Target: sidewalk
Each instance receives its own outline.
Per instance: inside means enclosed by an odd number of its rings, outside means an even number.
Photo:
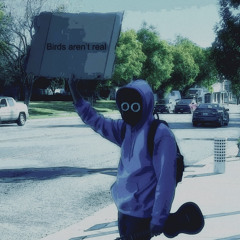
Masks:
[[[205,218],[205,227],[198,235],[192,235],[180,234],[174,239],[179,240],[188,240],[192,239],[201,240],[229,240],[240,239],[240,164],[240,157],[236,157],[238,150],[237,146],[227,150],[226,159],[226,169],[224,174],[214,174],[214,161],[213,157],[208,158],[198,164],[187,167],[185,171],[183,181],[178,185],[172,208],[172,212],[175,212],[184,202],[192,201],[198,204],[202,211]],[[117,224],[117,211],[115,205],[113,204],[97,212],[91,216],[74,225],[41,239],[42,240],[81,240],[85,239],[90,240],[113,240],[118,237]],[[155,240],[162,239],[168,239],[163,235],[151,238]]]

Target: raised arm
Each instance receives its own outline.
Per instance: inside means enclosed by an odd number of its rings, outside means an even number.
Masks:
[[[97,112],[91,105],[89,102],[85,101],[79,92],[77,86],[78,80],[76,80],[73,76],[68,82],[69,86],[72,96],[75,108],[78,114],[81,118],[83,122],[91,127],[94,131],[98,133],[103,137],[116,144],[120,146],[122,144],[121,131],[123,120],[114,120],[110,118],[106,118],[102,115],[98,113]]]

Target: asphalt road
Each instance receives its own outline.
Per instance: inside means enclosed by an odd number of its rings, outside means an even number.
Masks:
[[[75,223],[112,202],[109,189],[114,181],[120,152],[118,147],[102,138],[82,123],[78,116],[71,118],[62,118],[43,120],[29,120],[24,127],[20,127],[15,124],[0,125],[0,224],[1,240],[37,240],[45,236]],[[228,147],[237,143],[233,140],[239,137],[240,114],[233,111],[229,113],[231,120],[228,127],[217,128],[211,127],[202,127],[196,128],[192,127],[190,114],[162,114],[161,118],[167,120],[176,136],[187,165],[193,164],[213,155],[213,141],[215,137],[228,137]]]

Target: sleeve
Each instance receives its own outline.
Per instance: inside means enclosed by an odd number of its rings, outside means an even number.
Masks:
[[[102,115],[97,113],[95,109],[92,107],[90,103],[82,99],[81,99],[75,104],[75,108],[78,114],[84,123],[90,126],[94,131],[98,133],[103,137],[119,146],[121,146],[122,142],[121,135],[121,131],[123,124],[123,120],[119,119],[120,120],[115,120],[108,118],[106,118]]]
[[[151,224],[157,225],[163,227],[168,216],[170,212],[175,193],[176,183],[176,156],[177,152],[175,138],[172,132],[165,126],[161,129],[164,133],[159,136],[155,136],[155,143],[153,157],[153,164],[157,179],[157,184],[155,194],[155,199],[152,213],[152,217]]]

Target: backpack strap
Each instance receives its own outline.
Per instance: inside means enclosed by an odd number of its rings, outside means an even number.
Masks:
[[[148,135],[147,144],[147,148],[149,153],[152,159],[153,156],[154,146],[154,139],[156,131],[160,123],[161,123],[160,120],[156,119],[154,119],[151,124],[149,128]]]
[[[157,119],[154,119],[151,124],[149,129],[148,136],[147,144],[149,153],[151,157],[153,157],[154,145],[154,139],[156,131],[158,127],[161,123],[165,124],[168,128],[169,127],[168,123],[166,121]]]
[[[162,123],[169,127],[168,123],[166,121],[157,119],[154,119],[151,124],[148,133],[147,144],[147,148],[151,157],[153,156],[154,144],[154,139],[156,131],[159,125],[160,124]],[[122,141],[124,140],[126,131],[126,123],[124,122],[122,127],[121,130],[121,137]],[[179,151],[178,145],[177,147],[178,151]]]
[[[154,140],[155,134],[157,129],[160,124],[164,124],[168,127],[169,127],[168,123],[166,121],[157,119],[154,119],[151,124],[149,129],[148,136],[147,144],[149,153],[151,157],[153,157],[154,145]],[[176,141],[175,140],[176,144],[177,151],[176,162],[177,167],[176,174],[176,184],[182,181],[182,178],[185,167],[184,164],[184,158],[180,151],[180,150]]]

